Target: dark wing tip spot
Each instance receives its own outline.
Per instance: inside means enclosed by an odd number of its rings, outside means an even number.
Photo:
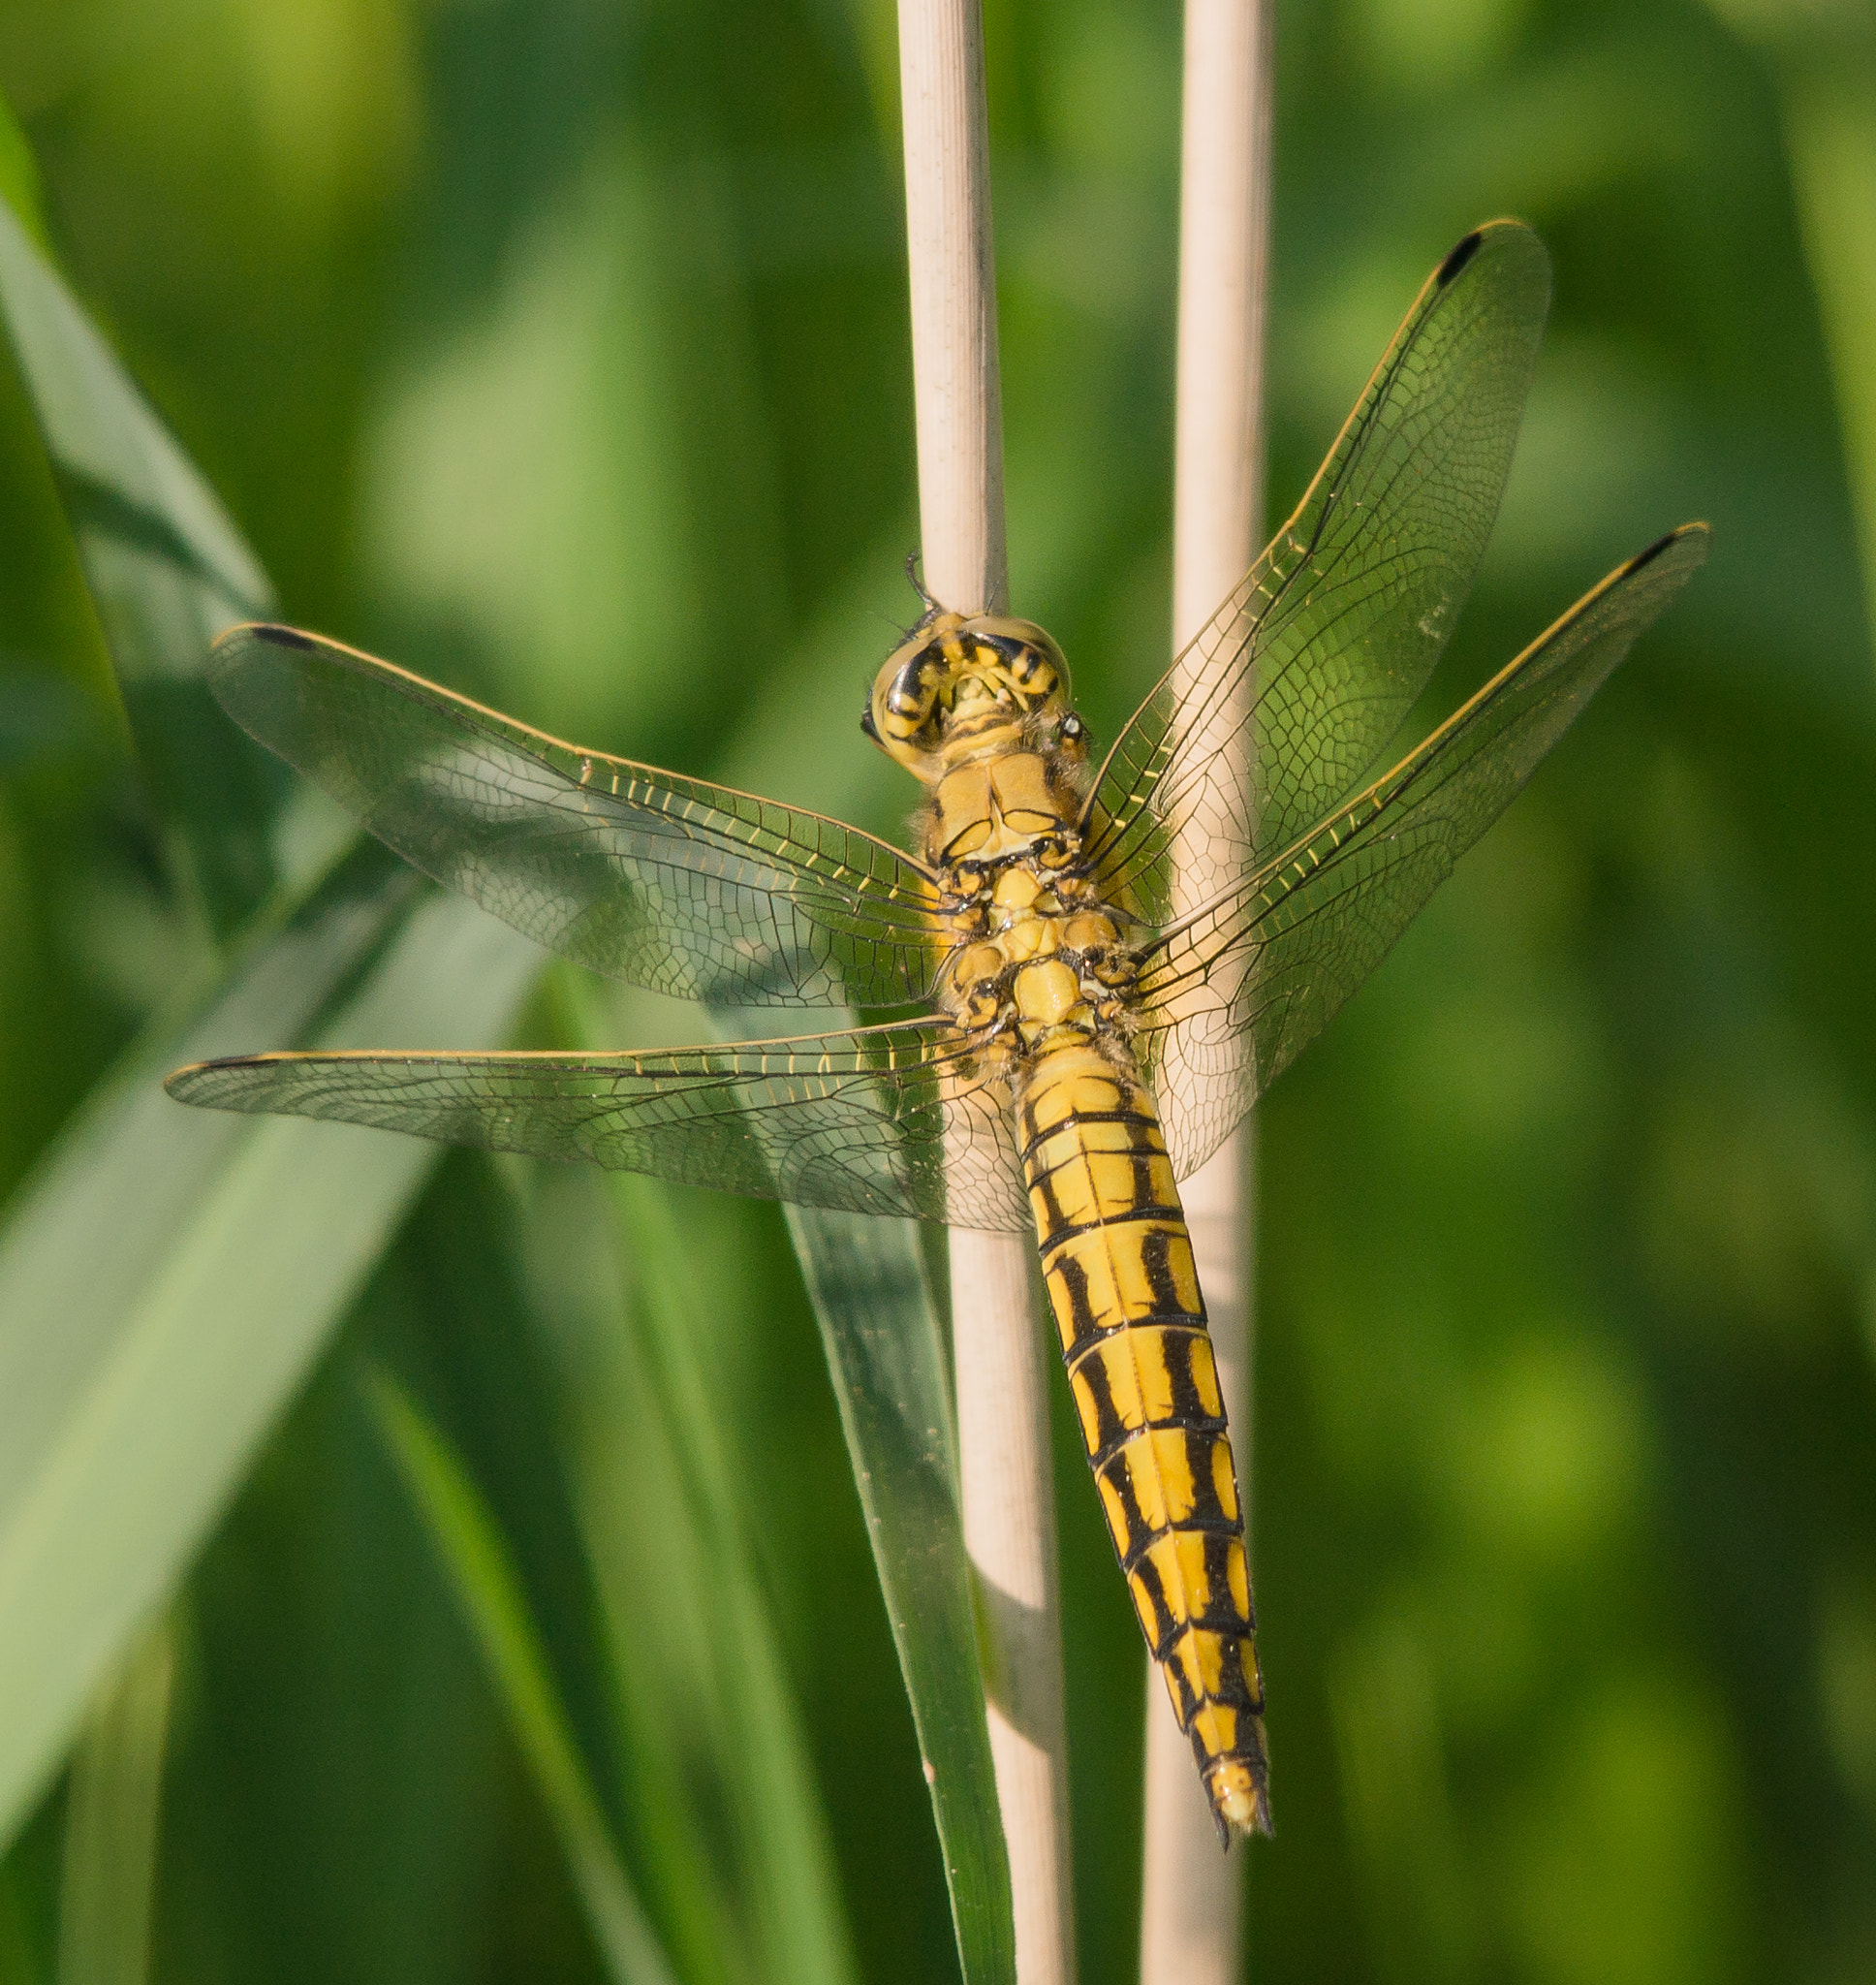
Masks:
[[[317,645],[311,638],[296,629],[277,623],[258,623],[248,629],[256,639],[271,644],[306,651],[314,651]]]
[[[1485,231],[1481,229],[1469,233],[1450,251],[1437,271],[1437,284],[1443,288],[1451,283],[1464,268],[1475,256],[1484,242]]]
[[[1632,575],[1647,566],[1671,547],[1690,538],[1704,541],[1710,537],[1710,528],[1704,522],[1691,522],[1672,530],[1632,557],[1622,570],[1624,576]]]

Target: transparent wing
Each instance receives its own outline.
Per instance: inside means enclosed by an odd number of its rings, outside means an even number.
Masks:
[[[1465,237],[1427,281],[1296,513],[1122,731],[1098,779],[1084,826],[1107,894],[1159,925],[1235,882],[1330,810],[1369,770],[1424,685],[1463,603],[1499,507],[1548,308],[1550,266],[1540,240],[1522,224],[1499,221]]]
[[[1155,1085],[1176,1173],[1185,1176],[1214,1150],[1252,1103],[1370,973],[1460,856],[1498,815],[1637,638],[1666,607],[1705,556],[1709,532],[1696,523],[1673,533],[1608,577],[1400,764],[1247,880],[1184,919],[1144,953],[1139,992],[1145,1022],[1136,1047]]]
[[[1031,1224],[1010,1128],[1008,1094],[949,1024],[930,1020],[796,1038],[663,1051],[578,1055],[411,1052],[271,1054],[196,1064],[169,1077],[168,1091],[184,1103],[247,1113],[293,1115],[365,1124],[461,1145],[602,1165],[750,1195],[860,1213],[897,1214],[995,1230],[1027,1231]]]
[[[405,859],[541,943],[602,973],[662,992],[745,1004],[896,1006],[923,999],[933,973],[933,882],[913,860],[888,844],[829,818],[562,743],[412,675],[337,644],[279,626],[243,625],[218,640],[208,672],[216,698],[247,731],[325,789]]]

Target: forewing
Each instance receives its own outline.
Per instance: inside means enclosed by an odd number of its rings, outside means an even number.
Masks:
[[[293,629],[249,624],[224,634],[210,658],[209,682],[222,706],[251,734],[316,782],[405,859],[546,946],[611,977],[670,994],[745,1004],[895,1006],[923,999],[933,973],[933,885],[921,866],[888,844],[826,817],[562,743],[375,658]]]
[[[318,1053],[263,1055],[198,1064],[171,1075],[165,1087],[184,1103],[247,1113],[293,1115],[370,1125],[475,1148],[590,1162],[682,1182],[842,1211],[901,1215],[1008,1231],[1027,1231],[1030,1221],[1010,1128],[1007,1093],[950,1024],[930,1020],[790,1039],[613,1054]]]
[[[1502,497],[1548,307],[1550,267],[1541,241],[1522,224],[1499,221],[1465,237],[1427,281],[1294,516],[1137,712],[1114,744],[1090,802],[1085,827],[1105,895],[1160,925],[1235,883],[1335,806],[1370,769],[1427,680],[1468,591]]]
[[[1144,1024],[1138,1045],[1156,1090],[1176,1174],[1184,1177],[1215,1150],[1252,1103],[1370,973],[1460,856],[1500,813],[1596,689],[1705,557],[1708,530],[1696,523],[1668,536],[1606,579],[1399,765],[1237,888],[1189,916],[1145,953],[1139,989]]]

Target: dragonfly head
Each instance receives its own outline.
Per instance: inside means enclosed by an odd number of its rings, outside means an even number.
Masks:
[[[934,606],[879,671],[861,724],[864,733],[891,757],[929,784],[959,760],[1012,748],[1047,720],[1066,718],[1070,690],[1068,667],[1057,644],[1036,623],[1006,616],[951,613]]]

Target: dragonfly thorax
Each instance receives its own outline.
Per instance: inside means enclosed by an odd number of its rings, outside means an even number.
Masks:
[[[1078,805],[1064,769],[1043,754],[1016,750],[996,759],[969,761],[946,773],[935,789],[925,823],[925,853],[944,882],[944,916],[956,947],[940,982],[942,1003],[961,1026],[1031,1053],[1075,1035],[1083,1038],[1124,1025],[1124,1002],[1133,981],[1135,962],[1081,857]]]
[[[1134,960],[1083,869],[1071,862],[1051,868],[1034,850],[992,866],[963,863],[951,879],[975,885],[950,898],[951,926],[957,944],[940,982],[941,1002],[960,1025],[979,1035],[998,1037],[1028,1054],[1076,1037],[1085,1038],[1125,1026],[1125,1004],[1135,972]]]

